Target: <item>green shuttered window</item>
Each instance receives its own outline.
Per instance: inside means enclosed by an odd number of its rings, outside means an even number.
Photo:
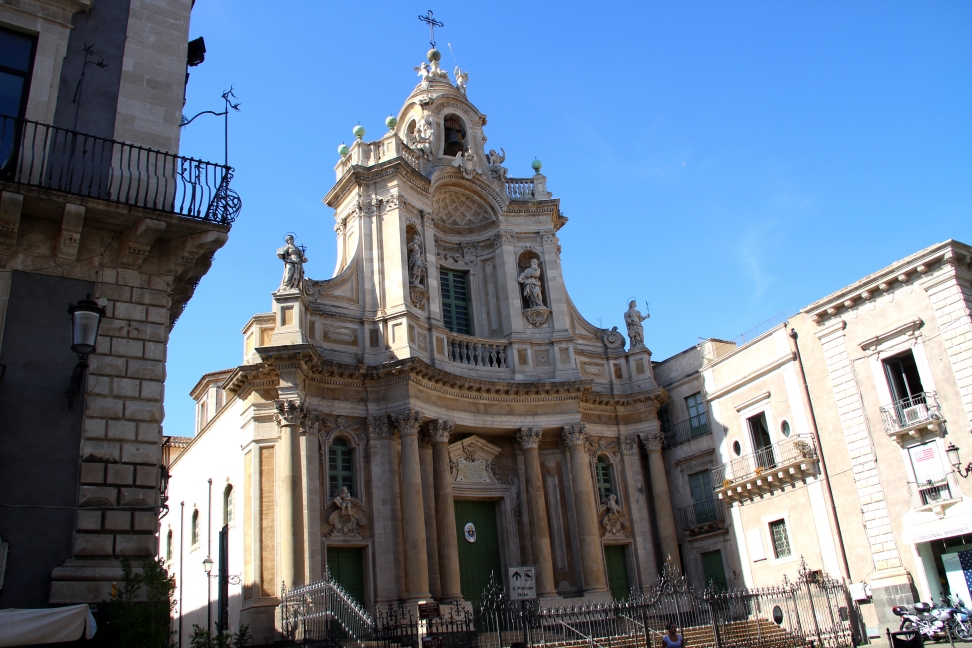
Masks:
[[[342,487],[346,487],[351,495],[355,497],[354,478],[353,452],[345,440],[339,437],[333,441],[329,450],[328,474],[331,497],[335,496],[341,492]]]
[[[468,279],[468,273],[441,269],[440,274],[444,326],[454,333],[472,335]]]

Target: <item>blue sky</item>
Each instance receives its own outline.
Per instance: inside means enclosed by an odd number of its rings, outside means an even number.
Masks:
[[[652,304],[645,339],[656,360],[668,357],[706,337],[731,338],[788,307],[800,307],[925,246],[950,238],[972,242],[972,2],[691,1],[612,3],[547,2],[429,3],[197,0],[189,36],[206,38],[206,62],[191,71],[185,114],[221,108],[220,93],[233,83],[243,111],[231,116],[229,156],[244,210],[174,330],[169,345],[165,432],[192,435],[193,405],[188,393],[202,373],[238,365],[243,352],[240,330],[252,314],[267,311],[282,269],[273,252],[289,230],[307,247],[309,277],[330,278],[336,260],[332,211],[320,202],[333,183],[337,147],[360,121],[369,140],[382,136],[384,117],[397,112],[417,81],[414,71],[428,48],[428,31],[415,17],[431,7],[446,26],[435,35],[446,68],[459,64],[470,73],[468,96],[488,117],[488,147],[505,148],[511,176],[528,176],[534,156],[542,160],[548,186],[571,221],[559,232],[566,285],[580,311],[594,324],[620,327],[629,295]],[[222,161],[222,122],[206,115],[183,130],[182,154]]]

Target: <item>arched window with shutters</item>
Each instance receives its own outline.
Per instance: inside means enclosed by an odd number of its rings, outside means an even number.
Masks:
[[[196,546],[199,542],[199,511],[194,508],[191,518],[191,545]]]
[[[609,495],[613,494],[620,501],[619,495],[615,487],[613,469],[610,460],[606,457],[602,455],[597,458],[595,465],[596,480],[600,504],[605,505]]]
[[[166,561],[171,562],[173,558],[173,533],[171,529],[168,529],[166,537]]]
[[[223,493],[223,524],[226,525],[234,521],[234,490],[232,484],[227,484]]]
[[[353,451],[344,438],[336,437],[331,444],[328,455],[328,471],[329,489],[332,498],[340,493],[342,488],[346,487],[352,496],[356,496],[355,487],[354,462]]]

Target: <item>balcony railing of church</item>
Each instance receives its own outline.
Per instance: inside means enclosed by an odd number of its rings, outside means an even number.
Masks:
[[[734,501],[773,491],[780,487],[801,479],[815,472],[818,460],[814,436],[809,434],[793,436],[766,446],[753,453],[748,454],[711,469],[711,481],[713,488],[719,499]]]
[[[509,368],[508,361],[508,352],[509,348],[507,344],[474,337],[449,333],[446,342],[446,354],[449,360],[455,363],[476,367],[499,370]]]
[[[711,434],[711,429],[707,417],[707,412],[703,412],[690,418],[671,425],[668,429],[663,430],[664,437],[663,448],[670,448],[687,442],[693,439]]]
[[[679,519],[683,530],[690,536],[697,535],[722,528],[724,521],[723,507],[720,501],[716,499],[707,499],[679,509]]]
[[[886,433],[897,439],[901,435],[919,436],[921,428],[937,431],[939,425],[943,420],[941,408],[935,391],[917,393],[903,399],[898,400],[887,406],[881,407],[881,411]]]
[[[77,132],[24,119],[0,116],[0,180],[184,216],[192,219],[228,224],[234,221],[241,209],[240,197],[229,186],[234,174],[231,167]]]
[[[534,183],[533,179],[525,178],[506,178],[506,195],[512,200],[534,200]]]

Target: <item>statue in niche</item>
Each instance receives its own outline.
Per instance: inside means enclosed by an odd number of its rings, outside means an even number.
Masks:
[[[421,236],[419,234],[415,234],[407,245],[407,260],[409,272],[409,283],[413,286],[424,286],[424,281],[426,276],[427,268]]]
[[[604,528],[603,537],[624,537],[628,534],[623,530],[628,527],[628,519],[626,513],[619,507],[615,494],[609,494],[603,504],[606,512],[601,521]]]
[[[630,342],[630,348],[644,347],[644,330],[641,322],[649,318],[650,314],[642,316],[640,312],[637,308],[636,301],[633,300],[629,302],[629,309],[625,312],[624,317]]]
[[[505,161],[505,150],[501,148],[501,153],[497,153],[495,150],[491,149],[487,157],[489,171],[492,178],[501,182],[505,182],[507,177],[508,169],[501,164]]]
[[[468,72],[464,71],[458,66],[456,66],[454,71],[454,75],[456,80],[456,87],[461,93],[466,94],[466,88],[468,80]]]
[[[529,308],[545,308],[543,303],[540,276],[541,278],[541,270],[537,259],[531,259],[530,267],[524,270],[516,280],[523,286],[523,296],[528,300]]]
[[[296,246],[293,234],[288,234],[285,239],[286,245],[277,249],[276,254],[284,263],[284,271],[280,287],[280,289],[289,290],[299,290],[301,286],[304,276],[303,269],[303,264],[308,261],[304,253],[305,248]]]
[[[426,115],[417,122],[414,132],[406,135],[407,142],[409,146],[421,154],[426,157],[430,157],[434,143],[434,130],[431,117]]]

